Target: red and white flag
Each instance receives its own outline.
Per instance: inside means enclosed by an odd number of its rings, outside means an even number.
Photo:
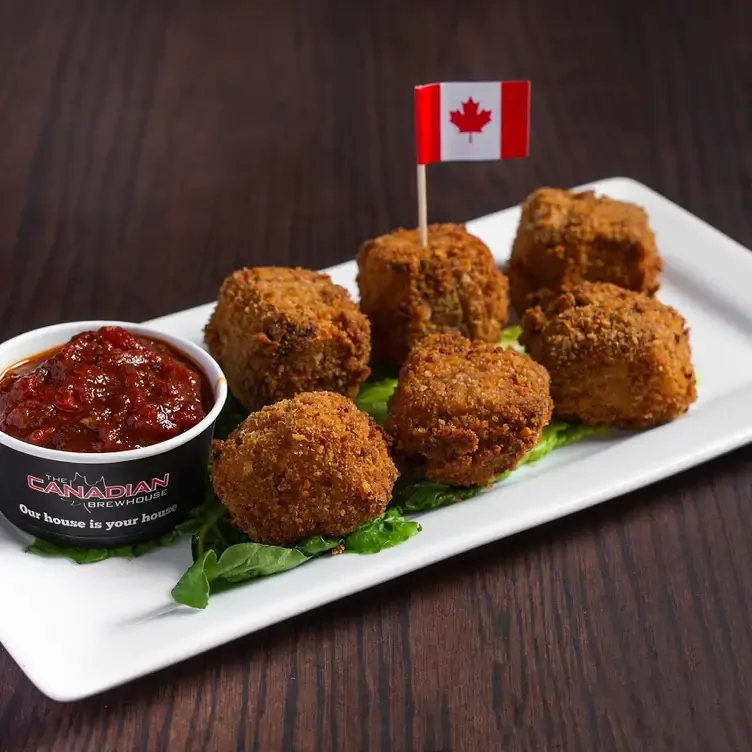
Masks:
[[[415,87],[415,112],[417,159],[419,165],[443,161],[483,161],[527,157],[529,150],[530,81],[512,81],[508,82],[456,82],[431,84]]]

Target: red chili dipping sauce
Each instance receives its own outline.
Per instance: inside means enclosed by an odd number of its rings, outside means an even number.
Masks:
[[[211,408],[212,400],[211,386],[201,370],[177,350],[162,341],[132,334],[120,327],[104,327],[76,335],[67,344],[39,354],[8,369],[0,377],[0,431],[27,443],[62,451],[97,453],[121,451],[150,446],[181,434],[199,423]]]

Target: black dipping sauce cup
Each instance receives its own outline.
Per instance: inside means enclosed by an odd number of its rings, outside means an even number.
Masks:
[[[104,548],[130,545],[154,539],[169,531],[186,518],[192,508],[203,501],[207,480],[207,469],[215,423],[227,397],[226,381],[218,364],[203,348],[191,342],[142,325],[104,321],[88,321],[62,324],[28,332],[0,345],[0,372],[39,353],[64,344],[76,334],[106,326],[118,326],[135,335],[163,341],[177,350],[203,372],[212,388],[214,402],[208,414],[196,425],[182,434],[149,447],[110,453],[82,453],[53,450],[25,443],[0,431],[0,512],[21,530],[45,540],[74,546]]]

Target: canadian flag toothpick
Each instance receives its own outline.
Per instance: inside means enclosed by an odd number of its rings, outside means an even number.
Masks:
[[[483,161],[527,157],[529,150],[530,81],[525,81],[496,82],[438,83],[415,87],[415,119],[418,172],[419,222],[421,242],[427,245],[427,213],[425,165],[433,162],[456,161]]]

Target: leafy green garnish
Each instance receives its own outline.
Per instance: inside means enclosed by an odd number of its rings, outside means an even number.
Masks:
[[[402,543],[414,536],[423,529],[418,523],[406,519],[399,507],[393,506],[379,517],[366,523],[345,538],[344,543],[345,551],[362,554],[373,554]]]
[[[532,464],[556,449],[596,433],[600,433],[604,429],[576,424],[570,424],[563,421],[554,420],[544,428],[539,443],[526,455],[521,464]]]
[[[178,602],[191,607],[202,609],[207,606],[212,583],[221,579],[233,584],[256,578],[279,573],[296,567],[312,558],[297,549],[248,542],[235,544],[225,549],[219,557],[214,549],[207,549],[185,573],[172,590],[173,598]]]
[[[357,407],[371,416],[377,424],[383,427],[386,421],[388,400],[396,389],[397,385],[397,379],[388,379],[380,381],[370,382],[364,383],[354,401]]]
[[[411,481],[407,480],[399,487],[395,487],[392,503],[398,504],[407,512],[421,512],[449,505],[475,496],[484,489],[476,487],[463,487],[453,486],[425,479]]]
[[[297,549],[307,556],[312,557],[326,552],[336,548],[342,544],[341,539],[327,539],[317,535],[298,545]]]
[[[523,347],[519,342],[519,338],[522,332],[521,326],[514,326],[503,329],[498,345],[504,348],[512,348],[523,354],[526,352]]]
[[[202,609],[208,606],[211,581],[205,570],[217,562],[217,554],[213,549],[209,549],[190,566],[173,588],[171,593],[175,601],[193,608]]]
[[[400,544],[419,532],[420,525],[404,518],[399,509],[391,508],[378,518],[366,523],[344,539],[331,539],[315,536],[293,548],[255,543],[227,521],[226,514],[212,517],[210,523],[199,530],[193,540],[194,563],[184,574],[172,590],[174,600],[190,607],[204,609],[208,603],[211,592],[218,588],[289,570],[340,546],[343,551],[363,554],[374,553]],[[228,532],[235,542],[229,543]]]

